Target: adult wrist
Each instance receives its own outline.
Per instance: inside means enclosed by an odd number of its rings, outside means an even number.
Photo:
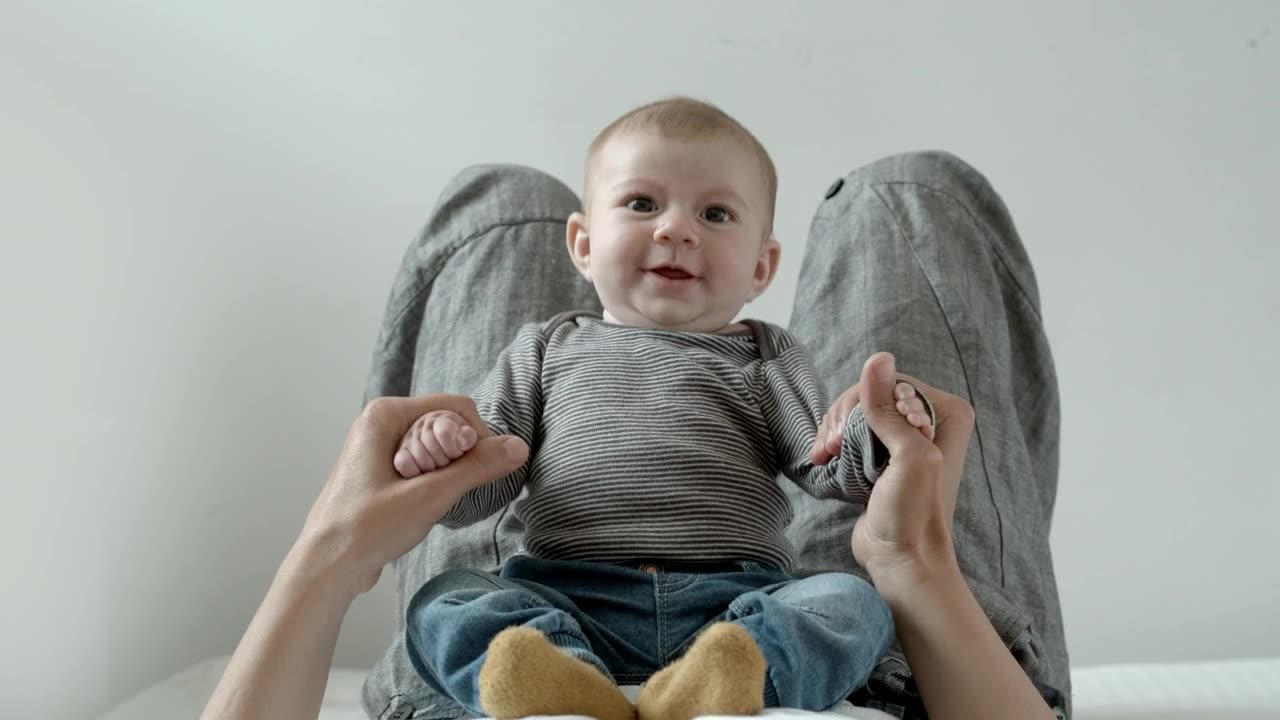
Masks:
[[[954,551],[948,546],[932,552],[897,558],[869,564],[867,569],[877,589],[892,608],[898,601],[913,597],[922,592],[927,592],[954,579],[963,580]]]
[[[355,579],[358,572],[346,559],[339,543],[334,538],[304,531],[291,548],[284,560],[278,574],[280,579],[304,587],[306,591],[351,604],[359,594],[358,584]]]

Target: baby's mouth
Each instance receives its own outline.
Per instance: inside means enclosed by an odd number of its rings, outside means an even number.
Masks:
[[[679,264],[675,262],[668,262],[647,268],[646,272],[651,273],[667,281],[681,283],[701,280],[701,276]]]
[[[658,267],[650,271],[672,280],[685,280],[692,279],[695,277],[688,272],[679,268],[671,267]]]

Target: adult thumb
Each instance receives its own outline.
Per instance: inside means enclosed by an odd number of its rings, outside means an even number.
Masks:
[[[506,435],[481,438],[477,443],[463,458],[458,461],[459,471],[471,476],[469,485],[473,487],[491,482],[507,475],[521,467],[528,458],[529,449],[526,443],[518,437]]]
[[[859,403],[870,429],[884,444],[892,455],[896,455],[910,443],[923,441],[928,442],[919,430],[910,424],[897,409],[894,391],[897,381],[896,363],[893,355],[885,351],[871,355],[864,365],[859,383]]]

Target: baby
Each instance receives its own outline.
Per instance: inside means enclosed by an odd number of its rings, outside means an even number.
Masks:
[[[838,572],[794,579],[792,552],[783,534],[792,510],[775,477],[781,472],[813,496],[865,503],[888,454],[864,423],[853,387],[828,408],[810,362],[798,342],[781,327],[736,317],[774,278],[781,250],[772,233],[777,177],[767,152],[746,129],[714,106],[680,97],[637,108],[601,131],[588,152],[584,209],[567,220],[567,248],[574,264],[599,294],[604,316],[573,312],[523,327],[475,395],[482,428],[451,412],[430,412],[413,424],[393,461],[406,478],[448,465],[488,433],[518,435],[531,447],[529,462],[515,473],[469,492],[441,521],[450,528],[477,522],[514,504],[525,527],[524,551],[506,562],[498,575],[471,570],[449,571],[424,584],[407,611],[407,652],[423,681],[472,712],[501,718],[570,714],[616,719],[679,720],[705,714],[751,714],[768,705],[827,710],[864,683],[894,636],[890,612],[870,584]],[[897,410],[932,439],[932,412],[910,384],[899,383]],[[616,685],[645,682],[634,707]]]

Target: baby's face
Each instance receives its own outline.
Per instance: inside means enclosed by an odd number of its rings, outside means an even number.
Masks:
[[[575,213],[569,222],[568,245],[576,266],[595,287],[605,309],[606,318],[621,324],[714,332],[730,324],[743,306],[767,287],[776,268],[780,247],[768,234],[770,198],[760,162],[735,139],[673,140],[646,133],[616,136],[598,151],[591,168],[588,214]]]

